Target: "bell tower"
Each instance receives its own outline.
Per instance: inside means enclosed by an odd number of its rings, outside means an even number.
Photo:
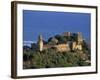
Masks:
[[[43,40],[42,35],[39,35],[38,40],[38,44],[37,42],[38,46],[39,51],[42,51],[43,49]]]

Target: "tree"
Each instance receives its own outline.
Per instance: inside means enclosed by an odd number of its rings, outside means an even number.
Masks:
[[[57,35],[54,37],[58,40],[58,44],[65,43],[67,43],[67,38],[65,36]]]

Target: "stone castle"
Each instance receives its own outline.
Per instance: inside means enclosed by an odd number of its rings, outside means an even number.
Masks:
[[[75,41],[66,41],[66,43],[59,44],[53,45],[48,44],[44,44],[42,35],[39,35],[37,45],[38,50],[41,51],[46,50],[44,49],[53,48],[51,47],[58,49],[56,50],[61,52],[65,51],[69,51],[74,50],[72,51],[76,50],[80,50],[81,52],[82,48],[82,44],[83,40],[82,33],[81,32],[77,32],[77,40]],[[63,36],[69,36],[69,37],[73,34],[70,32],[65,32],[64,31]],[[58,42],[55,38],[51,39],[53,40],[57,43]]]

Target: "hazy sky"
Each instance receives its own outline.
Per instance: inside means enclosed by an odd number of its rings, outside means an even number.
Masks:
[[[81,13],[61,12],[41,11],[25,10],[23,10],[23,27],[24,35],[23,40],[26,41],[32,41],[36,42],[39,34],[42,34],[44,39],[46,40],[47,39],[51,36],[53,36],[57,34],[60,34],[64,32],[82,32],[83,35],[85,39],[89,39],[90,35],[90,28],[91,24],[90,26],[91,15],[88,13]]]

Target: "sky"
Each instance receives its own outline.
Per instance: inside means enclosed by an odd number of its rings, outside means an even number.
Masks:
[[[74,32],[72,33],[81,32],[83,35],[84,39],[89,40],[90,34],[90,28],[91,24],[90,26],[91,15],[88,13],[83,13],[67,12],[59,12],[43,11],[39,11],[27,10],[23,10],[23,41],[27,41],[25,42],[30,41],[37,42],[37,41],[39,34],[42,34],[44,40],[46,40],[50,37],[51,37],[57,34],[62,34],[64,32]]]

